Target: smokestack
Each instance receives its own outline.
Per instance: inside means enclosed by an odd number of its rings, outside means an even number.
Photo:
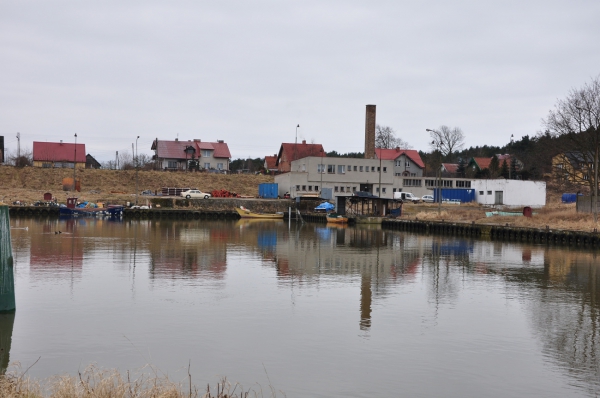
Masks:
[[[365,148],[364,159],[375,159],[375,137],[376,115],[376,105],[366,105],[365,135]]]

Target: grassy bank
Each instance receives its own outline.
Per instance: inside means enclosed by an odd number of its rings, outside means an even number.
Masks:
[[[140,191],[145,190],[159,191],[163,187],[185,187],[198,188],[207,192],[223,189],[243,195],[257,196],[259,183],[270,183],[274,180],[272,176],[241,174],[232,174],[228,175],[220,174],[153,171],[140,171],[138,177],[138,184]],[[18,200],[30,203],[43,199],[43,193],[50,192],[60,201],[64,202],[67,196],[67,192],[63,191],[63,178],[73,178],[73,169],[47,169],[30,167],[18,168],[7,166],[0,166],[0,201],[11,203]],[[130,201],[136,190],[136,172],[132,170],[107,170],[77,169],[76,176],[81,182],[81,191],[77,195],[81,200],[98,201]]]
[[[210,385],[201,389],[194,385],[191,374],[182,382],[173,382],[166,376],[157,376],[155,370],[151,369],[153,376],[145,375],[133,375],[129,372],[122,374],[115,370],[103,370],[91,367],[76,376],[65,375],[53,377],[42,381],[29,378],[12,372],[0,377],[0,396],[4,398],[222,398],[277,397],[277,392],[271,386],[264,391],[246,390],[238,384],[230,383],[225,379],[211,387]]]

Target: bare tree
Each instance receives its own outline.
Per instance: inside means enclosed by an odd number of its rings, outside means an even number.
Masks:
[[[564,137],[568,139],[572,149],[580,159],[583,168],[574,172],[580,175],[588,182],[592,192],[594,222],[598,222],[598,170],[600,139],[600,75],[578,89],[571,89],[565,99],[558,100],[554,109],[550,111],[548,116],[543,122],[549,133],[555,137]]]
[[[33,166],[33,155],[32,151],[28,148],[23,148],[18,155],[16,151],[10,151],[7,153],[6,164],[13,165],[17,167]]]
[[[125,170],[130,170],[134,168],[135,167],[134,156],[126,150],[122,150],[124,151],[119,151],[118,160],[119,165],[120,169]]]
[[[430,146],[433,150],[439,150],[443,156],[448,157],[453,153],[462,149],[464,144],[464,134],[459,127],[451,128],[443,124],[438,130],[433,130],[427,129],[430,133],[432,140],[433,140]]]
[[[398,147],[404,149],[410,149],[412,148],[409,144],[398,137],[396,137],[395,131],[391,127],[387,126],[382,126],[377,123],[375,133],[375,147],[378,148],[390,149]]]

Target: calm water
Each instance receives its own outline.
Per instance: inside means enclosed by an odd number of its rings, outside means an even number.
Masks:
[[[376,229],[334,228],[311,224],[302,226],[280,222],[133,221],[57,220],[44,221],[11,219],[17,307],[15,318],[0,318],[0,328],[12,331],[11,361],[19,361],[25,369],[40,358],[28,373],[36,377],[79,372],[92,362],[102,367],[135,370],[148,363],[175,380],[186,381],[188,362],[196,385],[214,384],[221,376],[267,392],[269,384],[289,397],[321,396],[358,397],[387,396],[434,397],[596,396],[600,389],[598,349],[600,345],[600,277],[596,255],[590,252],[422,235]]]

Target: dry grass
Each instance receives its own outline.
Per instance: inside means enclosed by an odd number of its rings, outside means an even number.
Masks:
[[[223,189],[243,195],[254,196],[258,195],[258,184],[263,183],[270,183],[275,180],[272,176],[237,174],[226,175],[222,174],[153,171],[139,171],[139,187],[140,191],[149,189],[153,191],[166,187],[185,187],[198,188],[206,192]],[[0,200],[9,203],[18,200],[30,203],[42,199],[45,192],[50,192],[60,201],[64,202],[68,193],[62,190],[62,185],[63,178],[72,178],[74,170],[62,169],[46,169],[30,167],[18,168],[7,166],[0,166]],[[77,194],[80,200],[122,202],[131,200],[131,196],[135,194],[136,180],[136,174],[134,170],[104,170],[78,169],[76,173],[81,182],[81,192]]]
[[[162,377],[156,376],[155,370],[151,368],[154,377],[146,374],[137,374],[135,378],[128,371],[124,376],[115,370],[103,370],[92,366],[76,376],[65,375],[53,377],[43,381],[33,380],[17,371],[12,371],[0,377],[0,396],[4,398],[234,398],[263,397],[263,391],[244,390],[239,384],[233,384],[224,379],[212,390],[209,385],[202,393],[192,382],[192,377],[188,370],[188,378],[185,383],[181,382],[177,383],[170,380],[167,376]],[[268,389],[268,397],[276,397],[277,393],[272,387]]]

